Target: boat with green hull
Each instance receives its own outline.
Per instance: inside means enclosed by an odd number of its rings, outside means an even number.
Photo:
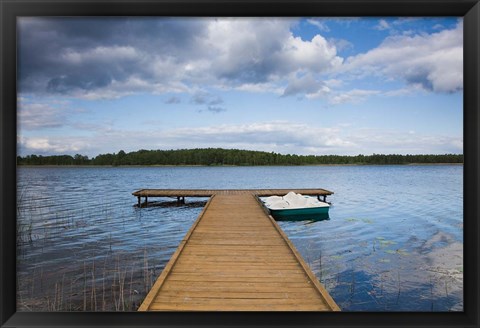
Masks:
[[[304,196],[300,194],[296,194],[290,191],[288,194],[282,197],[280,196],[276,196],[268,197],[262,200],[263,204],[268,210],[274,219],[279,220],[324,220],[329,219],[329,210],[330,204],[316,199],[316,198]]]
[[[277,220],[324,220],[329,219],[329,206],[320,207],[301,208],[289,209],[269,209],[271,215]]]

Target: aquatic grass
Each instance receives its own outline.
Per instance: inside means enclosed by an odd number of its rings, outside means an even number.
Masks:
[[[384,247],[388,247],[387,246],[398,244],[394,241],[389,240],[381,239],[383,240],[379,240],[379,244]]]
[[[409,256],[410,254],[406,250],[402,249],[397,249],[395,250],[391,249],[387,249],[386,251],[385,249],[385,253],[390,254],[396,254],[402,256]]]
[[[86,263],[84,260],[83,264],[84,270],[84,276],[83,281],[84,279],[83,297],[83,311],[86,311],[87,305],[87,287],[86,269]]]
[[[16,241],[17,245],[19,245],[23,243],[31,243],[33,240],[33,224],[31,221],[27,223],[22,223],[18,222],[16,226]]]
[[[314,263],[313,262],[311,258],[312,257],[312,253],[314,253],[312,246],[314,244],[311,242],[309,242],[306,247],[305,251],[304,258],[309,267],[312,268]]]
[[[19,295],[18,307],[24,310],[43,311],[135,311],[149,290],[143,288],[143,280],[148,282],[147,288],[151,287],[151,275],[155,272],[150,266],[147,270],[146,279],[143,273],[139,274],[140,263],[129,262],[127,256],[120,254],[110,254],[103,259],[103,265],[98,265],[97,260],[84,260],[81,265],[81,272],[65,272],[59,280],[52,281],[40,275],[41,266],[37,266],[29,284],[30,288],[26,299],[23,292]],[[40,290],[40,284],[44,284],[46,288],[42,293]]]
[[[346,218],[345,221],[350,222],[355,222],[359,221],[359,219],[353,218]]]
[[[319,276],[319,281],[322,282],[323,275],[323,271],[322,256],[322,252],[320,249],[319,254],[319,259],[318,257],[319,266],[319,272],[320,278]]]
[[[58,280],[44,276],[46,265],[38,263],[33,265],[29,280],[22,278],[18,291],[18,304],[19,310],[46,311],[134,311],[153,284],[156,273],[156,266],[150,263],[147,246],[141,251],[142,256],[138,256],[138,252],[121,253],[114,250],[113,232],[110,232],[107,239],[107,248],[105,253],[100,254],[103,259],[103,266],[98,264],[96,259],[99,254],[95,253],[91,254],[91,259],[86,258],[81,261],[81,271],[73,268],[61,275]],[[71,213],[64,212],[68,217],[60,217],[60,213],[53,216],[51,221],[43,217],[38,221],[46,223],[41,226],[42,232],[39,239],[28,238],[32,235],[32,224],[26,225],[19,225],[17,229],[18,243],[24,243],[29,241],[40,242],[31,245],[38,247],[42,254],[43,249],[53,244],[53,238],[60,236],[69,229],[73,229],[83,226],[81,219],[74,220]],[[49,271],[48,277],[54,277],[55,273]],[[28,286],[28,295],[24,291],[23,286]],[[136,262],[134,258],[141,259],[142,263]],[[17,253],[22,254],[22,246]],[[143,286],[139,286],[139,281],[143,281]],[[90,247],[85,244],[81,248]],[[99,302],[99,290],[101,294]],[[109,296],[109,292],[114,294]]]
[[[102,276],[102,311],[105,311],[106,309],[106,302],[105,293],[106,291],[105,287],[106,273],[106,269],[107,257],[105,257],[103,269]]]
[[[150,289],[149,288],[150,282],[149,284],[148,264],[148,260],[146,248],[144,248],[143,267],[144,288],[146,290]]]
[[[351,217],[343,219],[348,222],[361,222],[369,224],[373,224],[374,222],[374,220],[367,218],[360,218]]]
[[[95,276],[95,260],[93,259],[91,274],[91,297],[90,301],[91,305],[91,310],[93,311],[97,311],[97,299],[96,295]],[[93,257],[94,259],[94,254]]]
[[[128,306],[129,304],[128,310],[133,310],[133,306],[134,302],[133,297],[133,267],[131,267],[130,276],[129,291],[128,296],[129,294],[129,299]]]
[[[153,284],[158,268],[163,268],[167,260],[152,260],[156,253],[150,252],[149,245],[140,250],[127,251],[121,248],[117,250],[115,246],[117,242],[116,235],[119,231],[116,227],[125,230],[128,218],[123,209],[120,220],[114,217],[113,205],[104,201],[100,213],[93,207],[74,209],[60,208],[48,200],[35,198],[25,188],[17,206],[18,219],[17,232],[17,254],[22,256],[21,265],[23,272],[17,273],[19,281],[17,292],[19,311],[135,311]],[[55,245],[58,239],[72,238],[72,230],[78,236],[88,236],[93,224],[110,230],[104,240],[99,242],[84,242],[70,257],[72,264],[68,264],[57,273],[49,265],[41,260],[33,265],[29,263],[31,257],[25,257],[28,251],[33,249],[41,256]],[[96,250],[93,254],[83,255],[85,250],[92,249]],[[113,225],[119,222],[122,222],[113,229]],[[77,267],[73,266],[77,262]]]
[[[409,256],[410,254],[405,250],[401,249],[397,249],[396,252],[398,254],[402,256]]]

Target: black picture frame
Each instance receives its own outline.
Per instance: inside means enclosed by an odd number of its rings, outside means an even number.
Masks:
[[[36,0],[26,1],[0,0],[1,30],[1,80],[0,97],[1,101],[0,136],[1,153],[0,162],[0,210],[1,261],[0,284],[0,327],[81,327],[149,327],[188,326],[266,326],[297,327],[301,326],[328,327],[479,327],[479,300],[478,268],[480,243],[478,206],[479,202],[479,150],[480,104],[479,99],[480,17],[480,6],[477,0],[280,0],[276,1],[264,0],[131,0],[69,1]],[[15,250],[16,200],[16,106],[17,99],[16,80],[16,18],[20,16],[113,16],[348,16],[464,16],[464,255],[464,311],[456,313],[358,313],[354,312],[324,313],[303,312],[299,313],[282,312],[278,313],[263,312],[207,313],[196,312],[182,313],[115,313],[111,312],[93,313],[38,313],[16,312],[16,254]]]

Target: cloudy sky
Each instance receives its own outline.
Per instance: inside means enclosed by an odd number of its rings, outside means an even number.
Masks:
[[[463,152],[463,21],[459,18],[184,18],[35,18],[23,17],[18,20],[18,154],[83,154],[92,157],[102,153],[115,153],[121,150],[221,147],[303,154],[438,154]]]

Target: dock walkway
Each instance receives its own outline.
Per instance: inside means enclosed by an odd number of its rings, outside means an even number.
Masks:
[[[184,238],[141,305],[138,311],[340,311],[339,307],[320,283],[272,217],[266,213],[254,192],[248,191],[213,192],[205,207]]]

